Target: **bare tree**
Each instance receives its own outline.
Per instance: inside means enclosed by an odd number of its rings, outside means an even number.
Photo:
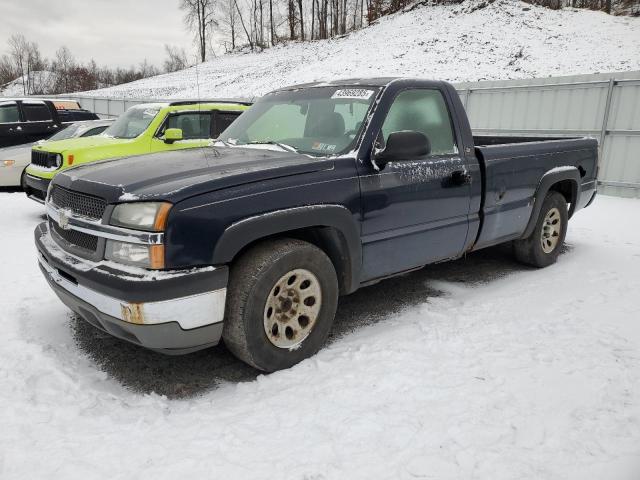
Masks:
[[[251,35],[247,29],[244,20],[243,16],[238,4],[237,0],[234,0],[235,5],[242,28],[247,38],[247,40],[252,51],[254,48],[254,44]]]
[[[300,39],[304,41],[305,40],[304,23],[303,2],[303,0],[297,0],[299,12],[300,33]]]
[[[143,78],[145,78],[158,75],[160,73],[156,67],[148,62],[146,58],[139,65],[138,74]]]
[[[269,11],[270,33],[270,42],[271,46],[275,45],[276,39],[276,38],[273,13],[273,0],[269,0]]]
[[[25,80],[25,75],[28,70],[27,64],[28,62],[28,42],[23,34],[14,34],[8,39],[9,50],[9,54],[14,64],[17,75],[23,79],[23,92],[26,96],[27,92],[27,83]]]
[[[235,0],[222,0],[221,6],[217,10],[217,22],[219,26],[219,31],[223,34],[224,38],[222,42],[225,52],[233,51],[237,47],[238,33],[238,11],[236,8]]]
[[[164,61],[164,72],[173,72],[177,71],[182,70],[188,67],[187,55],[184,48],[175,47],[165,44],[166,59]]]
[[[38,45],[29,41],[21,34],[14,34],[8,39],[9,51],[9,58],[14,66],[14,71],[17,77],[21,79],[23,86],[23,93],[26,95],[38,93],[44,88],[42,85],[48,81],[47,71],[48,63],[41,55]]]
[[[19,76],[11,59],[8,55],[3,55],[0,58],[0,86],[8,83],[12,81]]]
[[[35,42],[27,42],[27,93],[35,95],[40,94],[44,94],[48,87],[48,84],[51,82],[49,70],[49,62],[42,56],[38,46]]]
[[[295,9],[296,9],[295,0],[287,0],[287,20],[289,28],[289,39],[294,41],[295,37],[296,14]]]
[[[216,25],[214,14],[215,0],[180,0],[180,7],[185,13],[184,22],[187,27],[195,29],[195,37],[194,37],[201,62],[205,62],[207,53],[208,38],[211,33],[212,28]]]
[[[56,52],[56,56],[53,63],[53,69],[56,73],[56,89],[65,93],[70,91],[70,72],[74,67],[76,62],[70,51],[66,46],[61,46]]]

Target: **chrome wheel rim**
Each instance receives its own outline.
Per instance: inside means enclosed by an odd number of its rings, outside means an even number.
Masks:
[[[305,269],[294,269],[281,277],[274,285],[270,291],[265,303],[264,312],[264,328],[266,336],[273,345],[279,348],[295,349],[308,337],[315,325],[320,311],[322,300],[322,293],[318,279],[313,273]]]
[[[541,243],[543,252],[548,254],[555,250],[559,242],[562,225],[561,224],[561,220],[560,211],[554,207],[548,211],[543,221],[541,233]]]

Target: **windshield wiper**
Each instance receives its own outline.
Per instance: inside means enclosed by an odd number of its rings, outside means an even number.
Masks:
[[[210,144],[210,146],[215,146],[215,144],[219,142],[223,144],[226,147],[233,147],[238,146],[234,144],[220,139],[213,139]]]
[[[264,140],[266,141],[254,141],[248,142],[244,145],[274,145],[279,147],[286,151],[297,153],[298,150],[294,147],[287,144],[269,140]]]

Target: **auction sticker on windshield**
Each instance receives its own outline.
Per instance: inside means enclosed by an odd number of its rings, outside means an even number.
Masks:
[[[340,89],[333,94],[331,98],[334,99],[338,98],[347,99],[369,99],[374,92],[373,90],[363,89]]]
[[[337,146],[337,145],[328,144],[319,142],[314,142],[311,149],[326,152],[334,152]]]

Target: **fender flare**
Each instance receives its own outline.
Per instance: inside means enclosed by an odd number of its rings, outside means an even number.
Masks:
[[[545,173],[542,177],[539,183],[533,198],[534,203],[529,221],[524,233],[521,238],[526,238],[530,236],[535,228],[540,212],[542,208],[542,204],[547,194],[553,185],[562,181],[570,180],[572,184],[572,197],[571,206],[568,215],[571,217],[580,199],[580,194],[581,176],[577,167],[562,167],[559,169],[553,169]]]
[[[342,235],[347,251],[348,270],[344,287],[347,294],[358,289],[360,272],[362,261],[362,250],[359,227],[353,218],[353,213],[342,205],[328,204],[307,206],[288,208],[246,218],[238,221],[227,227],[219,239],[214,249],[213,256],[213,264],[228,264],[244,248],[252,242],[275,235],[305,228],[322,227],[334,228]]]

